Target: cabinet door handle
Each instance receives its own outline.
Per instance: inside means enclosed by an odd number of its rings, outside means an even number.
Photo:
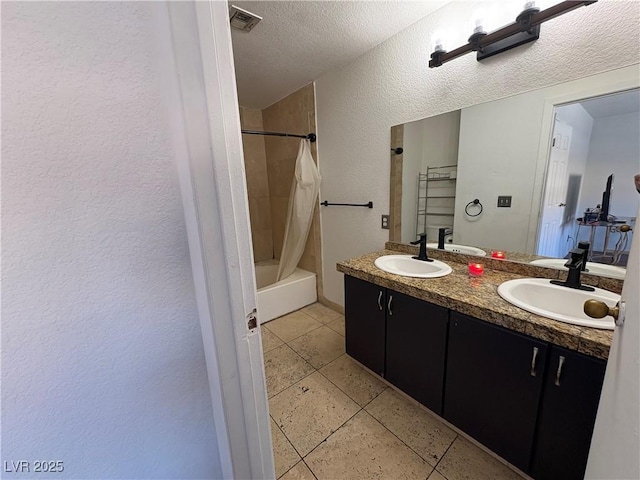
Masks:
[[[563,356],[559,356],[559,362],[555,380],[555,386],[560,386],[560,379],[562,372],[563,365],[565,361],[565,357]]]
[[[391,317],[392,315],[392,309],[391,311],[392,299],[394,298],[390,294],[387,307],[388,313]]]
[[[383,309],[383,307],[381,301],[383,293],[381,290],[379,293],[378,299],[378,303],[379,309],[381,312]]]
[[[533,347],[533,353],[531,362],[531,366],[530,375],[534,377],[538,376],[537,375],[536,368],[536,363],[539,350],[539,348],[537,347]]]

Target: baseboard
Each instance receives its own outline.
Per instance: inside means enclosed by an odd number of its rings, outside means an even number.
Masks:
[[[327,307],[340,313],[344,316],[345,310],[344,312],[344,307],[332,301],[327,299],[326,297],[318,295],[318,302]]]

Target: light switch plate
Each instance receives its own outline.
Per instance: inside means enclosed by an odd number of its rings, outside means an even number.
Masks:
[[[381,228],[384,229],[389,229],[389,223],[390,215],[381,215]]]
[[[498,196],[497,208],[498,207],[511,207],[511,204],[512,196]]]

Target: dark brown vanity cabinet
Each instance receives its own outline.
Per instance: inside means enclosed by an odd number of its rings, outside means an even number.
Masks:
[[[441,414],[444,376],[446,343],[448,320],[448,310],[412,297],[345,275],[345,316],[346,350],[348,354],[435,412]]]
[[[356,278],[345,276],[345,320],[346,353],[376,373],[384,377],[386,324],[386,289]]]
[[[347,353],[432,410],[537,480],[583,479],[605,371],[606,362],[509,330],[349,276],[345,276],[345,320]]]
[[[519,334],[455,312],[451,312],[445,388],[444,418],[482,443],[514,465],[528,472],[536,425],[538,407],[544,379],[548,344],[524,335]]]
[[[386,347],[386,364],[385,375],[388,381],[436,413],[441,414],[444,379],[445,359],[448,323],[448,310],[443,308],[409,296],[388,290],[388,301]]]
[[[536,480],[580,480],[584,478],[585,470],[607,362],[558,347],[552,346],[538,419],[538,430],[534,449],[531,473]]]

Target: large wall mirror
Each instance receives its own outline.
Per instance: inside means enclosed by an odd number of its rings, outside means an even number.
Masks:
[[[607,73],[449,112],[444,114],[392,127],[390,211],[392,215],[390,240],[405,243],[416,239],[417,234],[425,232],[432,248],[444,240],[445,248],[470,253],[504,252],[508,261],[540,261],[546,266],[561,268],[564,258],[581,242],[591,242],[591,272],[623,279],[640,200],[634,178],[640,171],[640,93],[637,75],[629,82],[616,84],[615,75]],[[398,146],[403,149],[402,155],[395,152]]]

